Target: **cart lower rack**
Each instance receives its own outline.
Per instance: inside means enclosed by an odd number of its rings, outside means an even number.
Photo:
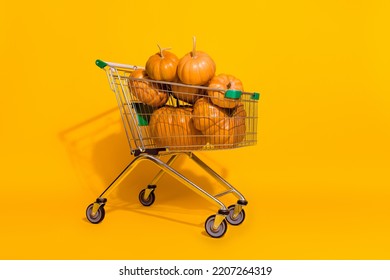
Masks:
[[[245,220],[245,212],[243,208],[248,203],[242,194],[225,180],[194,154],[194,151],[206,151],[237,148],[256,144],[257,138],[257,113],[259,94],[230,89],[212,88],[201,86],[185,85],[181,83],[150,80],[142,67],[101,61],[97,59],[96,64],[106,72],[111,90],[115,93],[120,113],[131,152],[135,157],[127,166],[86,210],[87,219],[94,224],[101,222],[105,216],[105,207],[109,193],[118,186],[124,177],[128,174],[142,161],[149,161],[158,166],[159,170],[148,186],[139,193],[139,200],[143,206],[150,206],[154,203],[156,186],[161,178],[166,172],[219,207],[217,212],[206,219],[205,230],[211,237],[218,238],[223,236],[227,229],[227,223],[238,226]],[[217,194],[211,194],[184,176],[171,166],[179,156],[185,155],[193,161],[223,186],[225,190]],[[226,195],[232,195],[237,198],[237,202],[227,207],[219,198]],[[163,161],[161,157],[168,157],[168,161]]]

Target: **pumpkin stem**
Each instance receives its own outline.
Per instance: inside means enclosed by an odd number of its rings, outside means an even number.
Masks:
[[[161,57],[162,58],[164,58],[164,56],[163,52],[166,50],[170,50],[172,48],[161,48],[159,44],[157,44],[158,47],[160,51],[159,54]]]
[[[196,38],[197,37],[193,36],[193,44],[192,57],[196,57]]]

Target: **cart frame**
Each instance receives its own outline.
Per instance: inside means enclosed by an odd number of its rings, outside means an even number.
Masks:
[[[245,212],[243,208],[249,203],[242,194],[212,169],[190,150],[185,149],[174,151],[162,147],[150,146],[146,145],[143,139],[144,128],[140,127],[137,121],[136,110],[125,110],[123,105],[128,105],[135,102],[127,95],[132,94],[126,90],[126,85],[122,84],[122,80],[127,77],[122,77],[118,71],[132,71],[143,68],[138,66],[109,62],[105,62],[101,60],[97,60],[95,64],[105,71],[111,88],[115,93],[131,152],[135,157],[98,197],[96,200],[87,207],[86,214],[87,219],[92,223],[96,224],[101,222],[105,216],[105,212],[104,207],[107,202],[107,197],[114,189],[118,187],[124,178],[140,163],[144,161],[148,161],[153,163],[159,168],[158,172],[146,187],[139,194],[139,200],[143,206],[151,206],[155,200],[155,191],[158,183],[164,174],[167,173],[192,190],[219,207],[217,213],[210,216],[206,219],[205,226],[206,232],[212,237],[217,238],[221,237],[226,233],[227,227],[227,222],[232,225],[239,225],[245,220]],[[203,170],[214,178],[218,183],[224,187],[223,191],[216,194],[211,194],[199,186],[172,167],[177,158],[185,155]],[[251,112],[253,119],[257,121],[257,102],[259,98],[259,93],[243,93],[251,96],[252,105],[255,111]],[[229,194],[234,195],[237,199],[236,203],[227,207],[219,198]],[[245,142],[243,146],[252,145],[256,144],[256,127],[251,130],[255,137],[249,137],[250,141]],[[169,157],[165,163],[161,158],[163,157]],[[136,147],[134,147],[134,138],[141,141],[135,141]],[[257,126],[257,122],[255,121],[251,126]],[[235,145],[228,148],[242,147]],[[115,81],[119,80],[119,84]]]

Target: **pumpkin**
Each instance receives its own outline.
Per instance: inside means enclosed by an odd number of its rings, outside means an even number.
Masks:
[[[149,79],[149,77],[145,70],[141,69],[135,69],[131,74],[129,80],[129,89],[134,95],[139,100],[144,103],[153,107],[159,107],[163,105],[167,102],[169,96],[167,91],[161,90],[158,85],[152,82],[145,80],[136,80],[139,79]],[[135,77],[137,79],[131,79]]]
[[[172,92],[173,96],[182,101],[186,102],[190,104],[194,104],[197,99],[201,96],[202,96],[204,91],[201,89],[195,86],[183,85],[177,76],[175,80],[171,85]]]
[[[149,57],[146,63],[145,69],[150,78],[155,80],[162,81],[173,81],[176,76],[176,71],[179,60],[177,56],[171,52],[167,51],[170,48],[162,48],[158,45],[157,45],[160,51],[153,55]]]
[[[164,106],[154,111],[150,119],[149,126],[150,134],[156,146],[168,148],[170,150],[192,150],[201,148],[207,141],[200,131],[195,128],[192,117],[192,111],[194,110],[190,107],[182,107]]]
[[[223,148],[227,146],[235,145],[243,141],[245,137],[246,128],[245,123],[246,113],[243,104],[239,103],[235,109],[227,109],[216,106],[207,98],[199,98],[194,105],[193,118],[195,128],[200,130],[206,138],[208,143],[215,146],[215,148]]]
[[[218,106],[224,108],[234,108],[239,104],[239,100],[226,98],[224,97],[225,91],[230,89],[233,90],[238,90],[243,91],[243,85],[241,81],[235,77],[231,75],[225,74],[219,74],[211,79],[209,83],[208,87],[212,89],[221,89],[221,91],[217,90],[208,90],[207,93],[213,103]]]
[[[200,51],[196,51],[196,39],[197,38],[193,37],[193,50],[180,59],[178,64],[177,71],[178,76],[181,81],[186,84],[193,85],[204,85],[215,75],[216,67],[215,63],[211,57],[207,53]]]

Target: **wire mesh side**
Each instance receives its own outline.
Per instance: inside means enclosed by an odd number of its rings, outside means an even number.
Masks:
[[[156,81],[138,77],[132,69],[125,69],[111,68],[107,72],[111,87],[115,93],[131,151],[163,148],[168,150],[181,151],[229,149],[257,144],[257,108],[258,102],[252,93],[243,92],[238,99],[229,99],[224,97],[224,91],[200,86],[193,86],[176,83]]]

